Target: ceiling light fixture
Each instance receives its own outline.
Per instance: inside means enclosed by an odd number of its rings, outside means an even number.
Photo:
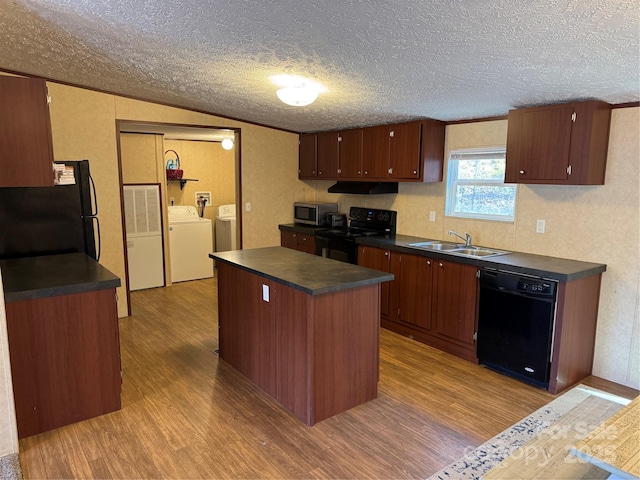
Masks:
[[[222,140],[221,144],[222,148],[226,150],[230,150],[233,148],[234,144],[233,140],[228,138]]]
[[[306,87],[285,87],[278,90],[276,93],[279,99],[285,104],[293,106],[305,106],[314,102],[318,98],[318,93],[316,90]]]
[[[325,91],[324,87],[316,82],[307,79],[303,77],[287,75],[279,75],[270,78],[273,82],[281,87],[276,93],[279,99],[285,104],[293,106],[306,106],[314,102],[320,93]]]

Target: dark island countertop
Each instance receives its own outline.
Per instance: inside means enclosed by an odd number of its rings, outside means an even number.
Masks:
[[[118,287],[122,284],[120,279],[92,258],[83,253],[64,254],[0,260],[0,272],[2,277],[5,301],[12,302],[57,296]]]
[[[606,265],[602,264],[538,255],[516,252],[512,252],[508,254],[481,258],[472,258],[450,255],[442,252],[426,250],[412,247],[408,244],[436,240],[433,239],[403,235],[388,235],[386,236],[360,237],[355,240],[359,244],[366,245],[418,255],[453,261],[477,266],[481,268],[491,268],[502,271],[529,275],[564,282],[572,281],[581,278],[599,274],[606,270]]]
[[[316,295],[370,285],[393,280],[393,274],[386,273],[281,247],[267,247],[255,249],[218,252],[209,255],[209,257],[235,266],[242,269],[312,295]]]

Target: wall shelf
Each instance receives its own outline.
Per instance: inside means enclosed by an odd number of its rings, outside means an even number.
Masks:
[[[179,182],[180,186],[180,190],[183,190],[184,186],[187,182],[196,182],[199,180],[197,179],[184,178],[180,179],[171,179],[167,178],[167,183],[172,183]]]

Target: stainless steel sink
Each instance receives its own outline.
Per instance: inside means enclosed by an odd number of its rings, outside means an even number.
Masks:
[[[463,248],[452,251],[460,255],[467,255],[477,257],[482,257],[486,256],[503,254],[509,252],[500,252],[492,250],[480,248]]]
[[[413,247],[431,250],[447,251],[456,249],[461,248],[460,245],[449,243],[441,242],[429,241],[427,242],[420,242],[411,244],[409,245]]]
[[[473,246],[467,247],[463,245],[437,241],[428,241],[409,244],[410,247],[428,250],[439,251],[443,253],[459,256],[471,257],[471,258],[495,256],[508,254],[512,252]]]

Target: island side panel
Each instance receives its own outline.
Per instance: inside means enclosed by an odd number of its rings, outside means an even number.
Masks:
[[[380,284],[314,296],[313,315],[313,391],[312,395],[313,409],[312,423],[316,423],[329,417],[376,398],[379,367]]]
[[[274,325],[275,311],[272,307],[273,298],[268,302],[264,301],[262,295],[264,283],[271,291],[274,283],[223,262],[218,262],[218,278],[219,345],[220,357],[255,383],[272,396],[276,397],[275,378],[275,334]]]
[[[275,321],[276,337],[275,353],[276,357],[276,398],[281,404],[298,418],[308,425],[312,425],[311,394],[311,371],[312,365],[310,357],[313,331],[311,327],[313,297],[301,291],[279,284],[275,284],[276,310],[276,317]]]

